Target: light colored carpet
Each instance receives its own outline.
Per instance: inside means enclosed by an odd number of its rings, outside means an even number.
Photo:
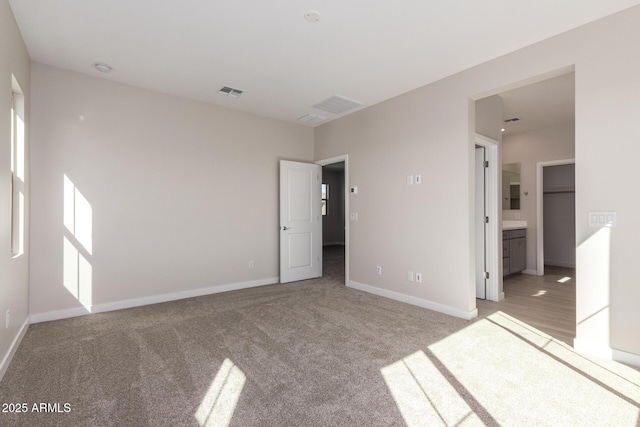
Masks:
[[[339,265],[328,265],[332,272],[322,279],[243,290],[113,312],[31,325],[0,386],[0,403],[70,403],[71,413],[0,413],[0,425],[196,426],[386,426],[390,425],[433,426],[437,425],[640,426],[640,371],[619,364],[594,361],[576,354],[568,346],[501,312],[470,322],[346,288],[340,281]]]

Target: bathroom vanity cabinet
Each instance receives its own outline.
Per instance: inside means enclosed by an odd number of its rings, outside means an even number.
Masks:
[[[520,272],[526,269],[526,229],[515,229],[511,230],[503,230],[503,276]]]

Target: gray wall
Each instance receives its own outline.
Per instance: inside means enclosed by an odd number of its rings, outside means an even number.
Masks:
[[[25,97],[26,129],[26,159],[29,158],[30,90],[30,59],[8,3],[3,0],[0,4],[0,90],[0,180],[0,231],[0,293],[0,366],[0,380],[10,360],[11,353],[18,347],[12,344],[19,341],[20,333],[25,331],[29,321],[29,284],[28,262],[30,253],[29,239],[30,169],[28,160],[26,162],[24,196],[25,203],[24,250],[22,255],[14,257],[11,253],[11,201],[10,185],[11,179],[11,127],[10,116],[12,89],[12,74],[16,79]],[[10,326],[5,328],[5,316],[8,309],[10,313]]]
[[[557,71],[576,73],[576,107],[575,130],[577,241],[577,347],[592,352],[620,351],[635,355],[640,365],[640,342],[637,338],[640,322],[636,301],[640,300],[640,287],[634,286],[635,261],[638,257],[638,226],[630,218],[640,217],[640,199],[628,196],[628,188],[619,184],[637,181],[634,173],[640,153],[636,118],[640,112],[640,97],[631,95],[640,92],[640,55],[629,55],[640,41],[640,6],[627,10],[509,54],[315,128],[315,159],[323,159],[349,153],[350,186],[358,186],[360,194],[350,195],[350,211],[359,213],[359,221],[350,223],[350,286],[390,295],[464,317],[475,315],[474,183],[473,166],[475,119],[474,100],[557,75]],[[605,230],[587,226],[588,211],[609,210],[619,212],[617,227]],[[428,272],[420,286],[406,281],[406,270]],[[423,185],[406,186],[406,175],[422,173]],[[383,266],[383,275],[376,275],[376,265]],[[528,257],[527,268],[536,264]],[[573,135],[574,129],[570,127],[564,131]],[[570,153],[557,154],[571,157]]]
[[[345,190],[344,187],[344,171],[333,171],[323,168],[323,183],[329,184],[328,214],[323,217],[323,245],[338,244],[345,245],[345,226],[344,203]]]
[[[575,149],[575,126],[572,121],[555,126],[503,136],[502,160],[504,164],[521,163],[520,210],[503,210],[503,219],[507,220],[516,219],[526,220],[528,225],[527,230],[527,270],[534,274],[537,270],[537,185],[536,179],[537,169],[537,163],[558,160],[571,159],[576,156]],[[516,214],[520,214],[520,218],[516,218]]]
[[[132,87],[35,63],[32,72],[33,101],[32,148],[32,197],[31,313],[39,314],[72,309],[89,309],[93,306],[227,285],[277,281],[279,274],[278,168],[280,159],[313,161],[313,130],[308,127],[278,121]],[[91,251],[65,225],[65,175],[90,206]],[[71,276],[76,251],[85,258],[79,262],[92,272],[79,278],[80,296],[74,287],[78,285]],[[248,268],[249,260],[254,260],[254,269]]]

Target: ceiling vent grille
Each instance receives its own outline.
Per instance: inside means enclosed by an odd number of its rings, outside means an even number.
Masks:
[[[302,123],[309,124],[314,124],[319,123],[327,119],[326,118],[326,117],[318,115],[312,114],[305,114],[297,119],[297,121]]]
[[[521,120],[517,117],[513,117],[515,118],[510,118],[503,121],[506,123],[515,122]]]
[[[335,95],[313,106],[315,108],[332,113],[339,114],[358,108],[364,105],[360,103],[337,95]]]
[[[240,96],[243,92],[242,90],[237,89],[225,86],[219,90],[219,93],[228,96],[236,98]]]

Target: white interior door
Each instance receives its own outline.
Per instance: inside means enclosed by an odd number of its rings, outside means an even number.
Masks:
[[[476,298],[486,299],[486,280],[485,276],[486,266],[486,258],[485,254],[486,242],[486,225],[485,221],[486,211],[485,207],[486,203],[486,168],[484,167],[485,155],[485,148],[476,146],[475,153],[475,182],[476,186],[475,201],[475,222],[476,236],[475,240],[476,258],[476,269],[475,273],[476,281]]]
[[[318,277],[322,276],[322,231],[321,198],[322,171],[320,165],[280,160],[280,282],[282,283]]]

